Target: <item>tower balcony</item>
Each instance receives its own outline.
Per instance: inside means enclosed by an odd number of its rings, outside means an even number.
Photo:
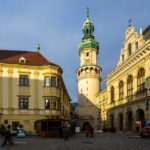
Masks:
[[[99,66],[93,65],[85,65],[87,66],[80,67],[77,71],[77,80],[79,80],[83,78],[89,78],[87,77],[93,78],[97,78],[101,80],[101,68]]]

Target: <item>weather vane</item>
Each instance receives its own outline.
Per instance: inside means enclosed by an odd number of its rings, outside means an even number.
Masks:
[[[89,18],[89,8],[87,6],[87,18]]]
[[[132,19],[130,19],[128,20],[129,26],[130,28],[131,24]]]

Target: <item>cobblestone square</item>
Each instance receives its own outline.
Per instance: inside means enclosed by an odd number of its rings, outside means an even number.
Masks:
[[[87,138],[86,139],[85,134],[81,133],[81,134],[76,135],[68,140],[69,141],[64,141],[64,139],[48,138],[43,138],[35,136],[32,137],[20,138],[13,137],[14,146],[13,144],[12,146],[6,145],[5,147],[1,147],[0,145],[0,150],[9,150],[7,149],[16,150],[149,150],[150,148],[150,138],[144,138],[136,137],[135,135],[129,134],[115,133],[117,134],[109,133],[96,133],[94,134],[94,138]],[[0,143],[1,143],[3,139],[1,137],[0,139]]]

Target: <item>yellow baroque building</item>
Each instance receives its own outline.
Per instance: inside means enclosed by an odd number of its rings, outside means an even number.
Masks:
[[[70,119],[70,102],[71,100],[64,84],[62,76],[63,70],[57,65],[50,62],[39,52],[22,51],[0,50],[0,124],[3,124],[4,126],[11,125],[13,130],[19,125],[23,125],[24,129],[28,132],[34,132],[36,129],[36,122],[40,120],[47,120],[52,121],[53,127],[61,124],[63,126],[68,124]],[[51,126],[51,123],[48,125]]]
[[[136,33],[134,27],[129,27],[125,33],[125,40],[123,43],[123,47],[121,51],[119,60],[116,66],[107,76],[104,80],[106,83],[106,88],[100,91],[96,96],[96,102],[100,109],[100,128],[115,128],[119,131],[135,131],[139,128],[138,121],[150,121],[150,26],[148,26],[143,32],[140,28],[140,34]]]
[[[140,121],[150,121],[150,27],[149,25],[143,32],[140,28],[140,33],[136,32],[134,27],[129,26],[125,33],[125,39],[123,43],[123,47],[121,51],[119,60],[116,66],[107,76],[104,80],[106,83],[106,88],[102,90],[100,86],[101,78],[101,73],[102,69],[97,65],[97,56],[99,52],[99,43],[95,39],[94,34],[94,26],[93,22],[89,19],[89,11],[87,8],[87,18],[82,27],[83,35],[82,41],[79,45],[80,65],[76,72],[77,76],[78,92],[78,104],[76,107],[76,112],[78,116],[77,124],[83,131],[86,126],[92,126],[96,130],[107,128],[107,129],[127,132],[130,131],[138,131],[139,127]]]

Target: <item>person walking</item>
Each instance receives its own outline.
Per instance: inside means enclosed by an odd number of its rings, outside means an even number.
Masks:
[[[90,130],[90,137],[93,138],[93,135],[94,129],[91,125]]]
[[[89,134],[89,130],[90,130],[88,126],[85,127],[86,136],[88,139]]]
[[[64,138],[66,140],[68,140],[68,128],[66,127],[63,128]]]
[[[13,144],[12,139],[10,132],[10,130],[11,126],[9,124],[7,128],[4,132],[4,140],[2,144],[2,146],[6,145],[7,143],[8,142],[11,146]]]

